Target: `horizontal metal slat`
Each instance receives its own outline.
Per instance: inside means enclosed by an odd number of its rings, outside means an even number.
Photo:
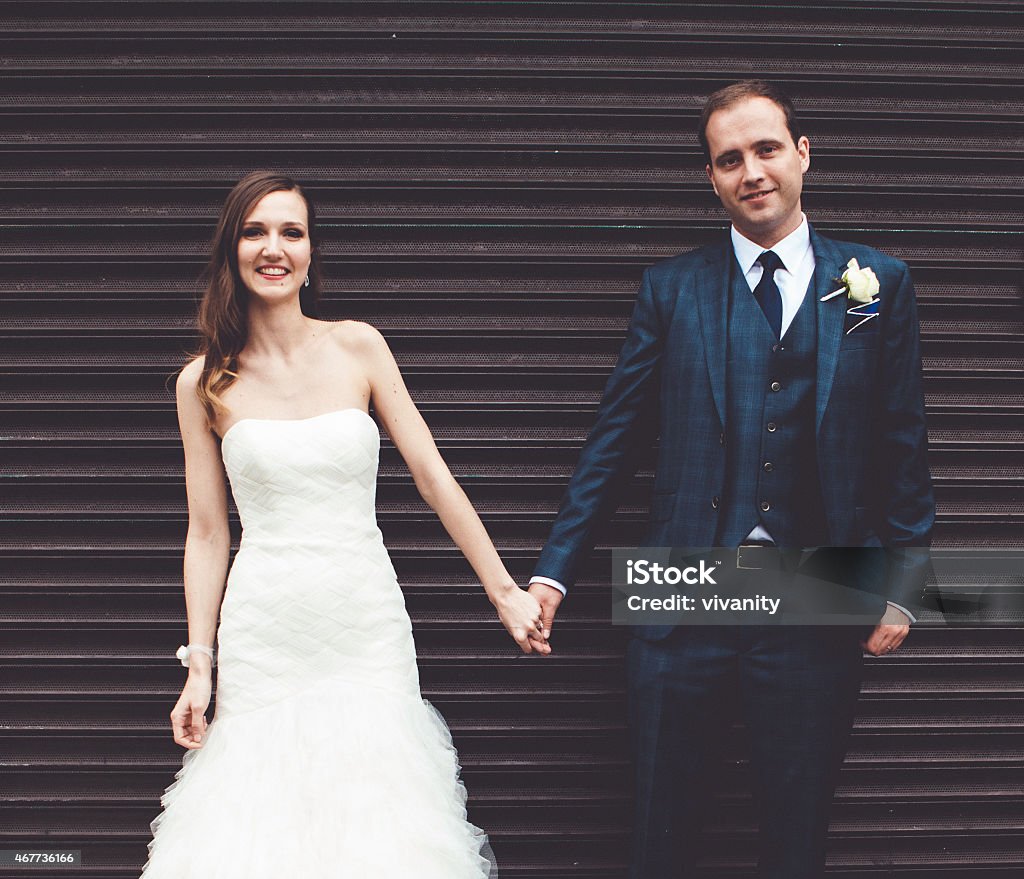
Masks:
[[[328,3],[306,4],[281,23],[273,3],[246,2],[227,15],[224,9],[191,2],[163,3],[137,2],[130,16],[120,3],[47,4],[30,10],[9,0],[0,8],[7,14],[12,32],[142,34],[164,33],[270,33],[322,34],[326,32],[389,34],[398,32],[457,34],[468,39],[489,33],[540,34],[608,33],[629,35],[756,34],[764,38],[820,36],[855,40],[895,29],[901,40],[948,40],[951,26],[962,30],[965,44],[975,40],[1015,40],[1018,34],[1005,17],[1015,10],[1014,0],[906,0],[888,7],[847,3],[841,22],[821,14],[811,6],[780,4],[775,16],[766,18],[760,5],[726,0],[712,4],[634,3],[591,2],[585,11],[576,3],[475,3],[468,9],[458,2],[432,3],[428,12],[402,3],[366,2],[341,14]]]
[[[178,149],[190,142],[205,148],[232,146],[251,149],[250,131],[258,131],[266,148],[293,148],[298,131],[304,147],[380,144],[386,146],[443,145],[461,148],[586,145],[607,148],[677,148],[681,160],[689,156],[700,162],[695,133],[697,98],[689,115],[673,107],[660,114],[631,111],[622,105],[596,115],[592,106],[573,113],[564,107],[543,112],[524,109],[514,115],[465,107],[444,114],[430,108],[405,112],[324,106],[319,112],[273,109],[274,124],[267,127],[268,108],[258,113],[242,109],[231,114],[232,124],[226,124],[222,110],[107,112],[95,109],[73,115],[65,108],[51,113],[0,112],[0,147],[84,148],[97,145],[104,148],[169,146]],[[905,112],[893,110],[890,118],[880,119],[880,110],[867,102],[861,114],[835,108],[832,114],[803,114],[813,128],[816,153],[827,155],[942,157],[949,160],[1004,159],[1020,152],[1024,137],[1012,126],[983,114],[940,120],[925,118],[907,119]],[[949,127],[958,121],[962,124],[954,136]],[[1006,122],[1016,122],[1015,114],[1006,112]]]

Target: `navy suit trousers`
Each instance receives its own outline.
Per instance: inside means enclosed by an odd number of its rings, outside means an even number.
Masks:
[[[680,626],[657,642],[634,636],[628,648],[629,706],[636,786],[633,879],[682,879],[693,876],[702,849],[701,824],[715,788],[716,747],[739,708],[751,739],[751,774],[759,826],[758,848],[759,876],[763,879],[819,879],[823,874],[829,811],[853,721],[862,677],[862,627],[766,626]]]

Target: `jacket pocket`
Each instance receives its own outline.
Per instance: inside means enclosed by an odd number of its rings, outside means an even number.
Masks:
[[[853,350],[873,349],[877,348],[879,335],[877,332],[866,332],[862,330],[858,330],[844,337],[839,348],[840,353]]]

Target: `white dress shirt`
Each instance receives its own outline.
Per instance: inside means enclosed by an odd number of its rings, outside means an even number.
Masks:
[[[782,313],[781,332],[784,336],[804,299],[813,276],[816,263],[810,240],[807,218],[803,214],[801,222],[796,229],[770,248],[783,263],[783,267],[776,270],[774,277],[782,298]],[[753,291],[761,279],[764,269],[757,260],[766,249],[742,235],[733,225],[730,232],[735,257],[749,287]],[[759,522],[748,535],[747,540],[759,542],[775,542],[764,526]],[[567,591],[563,584],[556,580],[540,576],[534,576],[529,583],[542,583],[560,590],[564,596]],[[906,608],[892,602],[887,602],[907,615],[913,623],[916,619]]]
[[[771,249],[783,263],[783,267],[776,270],[774,278],[782,296],[782,312],[781,333],[785,334],[804,299],[816,265],[810,241],[808,224],[805,215],[799,227],[774,245]],[[752,292],[756,287],[763,275],[763,267],[756,261],[766,249],[746,238],[733,226],[730,231],[734,251],[738,265]]]

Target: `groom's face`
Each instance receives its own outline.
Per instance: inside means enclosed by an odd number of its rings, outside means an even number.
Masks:
[[[705,168],[713,187],[736,228],[746,237],[768,249],[800,225],[802,178],[810,164],[808,140],[803,136],[795,144],[788,129],[783,109],[767,98],[757,96],[748,98],[713,113],[708,119],[706,133],[711,161]]]

